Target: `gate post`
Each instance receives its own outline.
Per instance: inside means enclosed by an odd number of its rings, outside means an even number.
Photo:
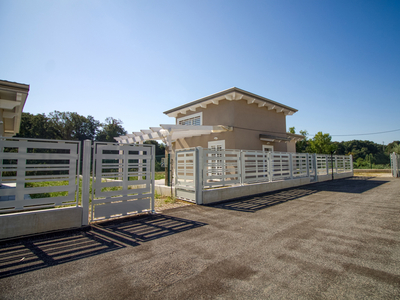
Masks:
[[[89,223],[89,199],[90,177],[91,154],[92,145],[91,147],[91,140],[85,140],[84,143],[83,151],[82,174],[82,189],[81,204],[83,209],[82,218],[82,225],[88,225]]]

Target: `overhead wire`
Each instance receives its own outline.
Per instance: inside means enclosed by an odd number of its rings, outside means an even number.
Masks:
[[[346,134],[331,134],[332,138],[334,136],[358,136],[369,135],[373,135],[387,133],[393,132],[400,131],[400,129],[396,129],[394,130],[384,131],[380,132],[366,133]],[[269,130],[262,130],[249,128],[234,126],[232,127],[245,130],[256,131],[261,131],[265,132],[272,133],[282,134],[282,132],[278,132]],[[310,133],[309,135],[311,135]]]

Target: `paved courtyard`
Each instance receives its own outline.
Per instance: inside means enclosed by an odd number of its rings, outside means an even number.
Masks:
[[[400,299],[400,179],[392,178],[353,177],[260,195],[212,206],[189,206],[168,210],[162,214],[100,224],[88,230],[52,234],[0,244],[0,299],[367,299]]]

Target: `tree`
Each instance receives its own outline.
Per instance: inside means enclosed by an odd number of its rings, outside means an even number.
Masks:
[[[96,120],[91,116],[86,117],[82,116],[75,112],[63,112],[55,111],[50,113],[48,118],[50,125],[53,129],[55,134],[55,139],[68,140],[78,140],[82,141],[88,139],[93,140],[97,134],[100,122]]]
[[[96,137],[96,141],[112,142],[116,142],[114,138],[122,135],[126,135],[127,134],[126,130],[122,127],[123,122],[121,120],[112,118],[111,116],[104,121],[106,122],[101,124],[102,129],[97,133]]]
[[[296,152],[299,153],[305,153],[308,145],[308,137],[307,139],[308,134],[307,130],[300,130],[300,134],[304,136],[304,139],[296,142]],[[296,134],[295,127],[290,127],[289,129],[289,133],[294,134]]]
[[[49,139],[55,139],[56,137],[53,127],[50,124],[48,119],[45,114],[39,114],[35,115],[28,113],[22,112],[21,119],[20,130],[16,137],[34,138]]]
[[[328,133],[324,134],[322,132],[318,132],[311,141],[310,139],[309,141],[309,145],[307,148],[307,152],[311,153],[326,154],[330,154],[337,149],[337,145],[336,145],[331,141],[331,137]]]
[[[393,147],[392,150],[392,154],[394,152],[398,154],[400,154],[400,144],[398,144],[398,145]]]

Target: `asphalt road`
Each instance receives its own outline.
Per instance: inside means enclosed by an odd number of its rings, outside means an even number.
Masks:
[[[0,299],[260,299],[400,299],[400,179],[390,178],[355,178],[315,184],[247,198],[212,206],[190,206],[169,210],[161,215],[133,218],[101,224],[91,229],[49,235],[0,244]]]

